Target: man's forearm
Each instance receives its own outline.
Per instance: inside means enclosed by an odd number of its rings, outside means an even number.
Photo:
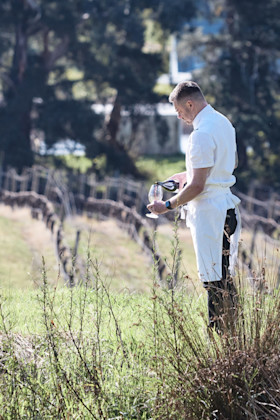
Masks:
[[[174,196],[169,200],[165,202],[163,201],[155,201],[147,206],[150,211],[156,214],[164,214],[169,210],[175,208],[188,202],[192,200],[197,196],[204,190],[206,179],[208,175],[210,168],[199,168],[193,170],[193,176],[192,181],[183,188],[179,193]]]
[[[192,200],[197,196],[203,191],[203,186],[200,185],[195,183],[191,183],[191,184],[185,186],[179,193],[175,195],[169,200],[172,208],[175,208],[181,205],[183,205]]]

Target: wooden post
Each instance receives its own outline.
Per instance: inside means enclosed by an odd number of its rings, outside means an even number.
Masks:
[[[5,190],[9,190],[9,179],[10,175],[9,170],[5,173],[4,188]]]
[[[267,212],[267,217],[272,219],[274,218],[275,208],[277,197],[278,195],[274,192],[272,192],[270,198],[268,205]]]
[[[254,205],[250,198],[254,198],[255,194],[256,187],[256,183],[254,182],[252,182],[249,189],[248,194],[248,200],[246,206],[246,208],[247,212],[251,214],[254,210]]]
[[[103,198],[106,199],[108,199],[110,196],[110,191],[112,180],[111,178],[107,177],[105,179],[105,189]]]
[[[86,175],[84,174],[79,174],[79,193],[80,195],[84,195],[85,187],[86,179]]]
[[[37,192],[38,188],[38,175],[36,167],[34,169],[33,167],[32,173],[32,177],[31,190]]]
[[[48,171],[47,172],[47,179],[44,191],[44,194],[47,198],[49,196],[50,188],[51,190],[52,178],[52,171],[50,170]]]
[[[80,230],[77,230],[76,234],[75,247],[74,245],[73,255],[74,259],[76,257],[78,253],[78,249],[80,238],[80,232],[81,234]]]
[[[11,185],[11,190],[12,192],[16,192],[16,184],[17,172],[16,174],[15,170],[12,170]]]
[[[21,192],[26,191],[27,191],[28,181],[28,175],[27,173],[23,173],[23,174],[21,178],[21,182],[20,189]]]
[[[96,180],[94,174],[91,174],[89,178],[88,176],[88,184],[90,187],[90,193],[89,197],[95,197],[96,187]]]
[[[123,178],[119,178],[119,184],[117,197],[117,201],[119,202],[123,202],[123,198],[125,187],[125,179]]]
[[[252,269],[253,255],[255,248],[256,238],[259,227],[257,221],[254,225],[252,240],[251,239],[250,253],[248,267],[250,270]]]
[[[138,187],[136,200],[135,205],[136,211],[140,214],[141,214],[143,205],[143,200],[145,195],[148,196],[148,194],[146,190],[145,185],[141,183]]]

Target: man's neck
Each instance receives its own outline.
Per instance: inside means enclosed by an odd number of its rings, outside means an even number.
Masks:
[[[199,103],[196,110],[196,114],[194,118],[209,104],[206,102],[201,102],[203,103]]]
[[[192,124],[194,128],[195,129],[196,129],[202,116],[200,113],[208,106],[208,103],[204,102],[206,103],[201,104],[201,106],[199,107],[195,117],[192,122]]]

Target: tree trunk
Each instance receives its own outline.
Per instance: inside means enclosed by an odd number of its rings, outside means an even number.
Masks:
[[[30,142],[32,101],[32,97],[30,93],[30,88],[26,80],[27,68],[27,43],[28,39],[27,32],[27,26],[24,17],[16,24],[16,40],[14,49],[13,64],[10,74],[10,79],[11,83],[5,93],[6,106],[1,113],[1,119],[4,126],[0,127],[0,132],[2,140],[4,144],[4,155],[3,164],[13,166],[20,170],[25,166],[31,166],[33,162],[33,155]]]
[[[56,61],[65,54],[69,45],[69,37],[65,35],[62,39],[51,52],[49,48],[49,32],[48,28],[41,26],[38,21],[38,16],[30,17],[30,11],[24,4],[16,19],[15,35],[16,33],[12,68],[10,72],[10,82],[9,86],[4,93],[6,105],[0,112],[1,121],[0,132],[0,137],[4,147],[3,165],[8,166],[13,166],[20,170],[26,166],[32,166],[34,159],[31,142],[33,97],[42,97],[49,72],[53,67]],[[28,56],[28,44],[29,34],[43,33],[43,41],[44,49],[41,55],[36,60],[32,59]],[[38,8],[34,2],[29,2],[28,5],[33,11]]]
[[[107,158],[108,169],[112,169],[117,170],[121,173],[125,174],[129,174],[139,179],[140,174],[132,158],[129,154],[124,145],[117,141],[117,136],[119,131],[121,118],[121,106],[120,95],[117,93],[114,104],[109,120],[106,125],[106,144],[108,147],[106,152]]]

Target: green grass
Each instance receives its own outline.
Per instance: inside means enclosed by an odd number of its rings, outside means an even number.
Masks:
[[[279,291],[275,290],[268,294],[254,292],[249,288],[240,293],[240,309],[235,328],[225,327],[222,336],[206,329],[206,296],[187,292],[184,287],[175,291],[159,288],[154,282],[149,294],[111,292],[100,272],[100,265],[93,258],[89,263],[89,274],[87,284],[72,288],[49,286],[44,268],[42,286],[36,290],[13,291],[2,288],[0,299],[0,415],[7,420],[30,418],[35,419],[57,418],[86,419],[148,419],[205,420],[213,418],[215,412],[219,418],[232,420],[259,419],[264,418],[276,420],[280,410],[280,403],[278,394],[280,329],[278,323],[280,312]]]
[[[95,159],[91,159],[85,156],[77,156],[70,154],[65,155],[61,155],[55,156],[50,155],[42,156],[36,156],[36,164],[44,166],[49,168],[61,170],[65,169],[69,169],[75,172],[86,173],[92,166],[94,164],[98,166],[103,164],[104,158],[102,157]]]
[[[44,418],[103,419],[123,418],[132,419],[151,419],[154,401],[159,383],[157,360],[161,353],[154,345],[154,340],[158,339],[154,327],[156,318],[165,323],[168,330],[170,322],[165,306],[170,304],[172,299],[171,293],[158,290],[147,294],[112,293],[106,288],[95,268],[89,285],[95,287],[77,287],[71,290],[65,287],[55,288],[46,284],[43,288],[13,293],[9,290],[3,289],[0,301],[0,315],[1,345],[7,350],[4,364],[6,371],[5,377],[0,375],[0,402],[1,414],[5,419],[22,418]],[[179,300],[184,303],[185,308],[192,308],[197,315],[202,301],[181,293]],[[162,307],[155,308],[155,292],[162,303]],[[189,328],[193,328],[189,319]]]
[[[178,289],[173,290],[158,285],[153,264],[140,259],[142,252],[114,222],[82,218],[67,221],[67,238],[73,247],[76,228],[82,229],[80,252],[90,252],[86,282],[72,289],[53,283],[52,272],[43,265],[36,274],[42,277],[34,290],[2,286],[0,296],[0,414],[6,420],[59,418],[84,419],[209,420],[216,413],[220,419],[241,420],[267,418],[273,420],[271,404],[275,413],[280,414],[280,402],[278,394],[280,329],[279,324],[280,309],[279,290],[272,286],[269,270],[265,270],[264,287],[251,289],[245,277],[240,279],[239,300],[239,312],[235,324],[225,318],[224,328],[221,335],[207,329],[206,293],[190,272],[190,260],[194,265],[194,254],[189,252],[191,245],[186,229],[169,225],[159,225],[157,234],[160,251],[165,253],[172,277],[176,246],[182,247],[182,266]],[[1,229],[8,238],[17,237],[21,231],[23,245],[27,234],[25,223],[16,222],[14,212],[12,220],[2,218]],[[33,221],[34,225],[41,226],[41,222]],[[143,276],[147,281],[143,286]]]
[[[140,172],[144,174],[147,178],[147,185],[151,184],[158,180],[164,180],[169,178],[173,174],[182,172],[186,170],[185,163],[185,159],[183,154],[177,154],[179,155],[165,156],[145,156],[139,157],[136,161],[136,165]]]
[[[137,158],[135,162],[138,169],[147,180],[147,186],[157,180],[163,180],[175,173],[185,171],[185,159],[184,154],[176,154],[178,155],[165,156],[167,155],[161,156],[160,155],[154,156],[141,156]],[[56,157],[48,156],[38,157],[38,164],[42,164],[49,167],[56,167],[60,169],[64,167],[71,170],[85,173],[94,164],[96,168],[102,172],[105,171],[105,164],[106,160],[104,156],[101,156],[94,159],[90,159],[84,156],[65,155]]]
[[[264,419],[277,420],[280,416],[279,379],[280,308],[279,288],[275,287],[278,274],[278,250],[273,251],[266,245],[265,259],[260,257],[262,253],[260,236],[255,251],[255,259],[263,276],[251,287],[246,278],[246,272],[240,279],[238,315],[234,323],[225,317],[221,335],[207,329],[206,295],[195,279],[195,261],[191,243],[184,226],[172,235],[172,225],[158,225],[157,236],[160,252],[166,256],[172,274],[177,233],[180,238],[179,246],[182,250],[180,289],[170,290],[158,286],[155,276],[155,266],[145,260],[139,247],[111,221],[106,222],[86,219],[67,221],[66,232],[70,245],[74,245],[76,228],[82,228],[82,235],[79,252],[84,256],[90,250],[91,257],[88,263],[87,283],[71,289],[61,286],[50,267],[40,266],[39,261],[44,249],[34,252],[34,247],[39,239],[30,234],[42,222],[32,221],[32,229],[28,228],[28,219],[16,220],[13,212],[13,217],[0,216],[0,226],[3,242],[1,251],[0,336],[0,417],[8,420],[21,419],[65,419],[148,420],[207,420],[217,418],[231,420]],[[32,270],[37,286],[31,290],[23,287],[25,275],[34,259],[36,263]],[[158,167],[158,179],[165,179],[168,170],[173,173],[182,170],[168,165],[165,174],[163,160]],[[31,284],[29,276],[25,284]]]

